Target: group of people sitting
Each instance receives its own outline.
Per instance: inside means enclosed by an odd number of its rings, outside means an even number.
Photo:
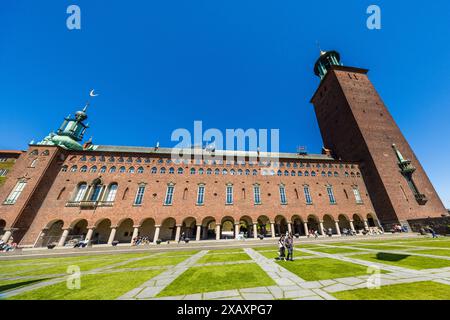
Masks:
[[[408,232],[408,229],[406,225],[394,224],[391,229],[390,231],[393,233],[400,232],[398,233],[404,232]]]
[[[278,260],[290,261],[294,261],[293,258],[293,254],[294,244],[293,237],[292,233],[288,233],[285,235],[281,235],[281,236],[278,243],[279,249],[279,255]],[[286,254],[286,250],[287,252],[287,257]]]
[[[4,241],[0,239],[0,252],[5,252],[14,251],[17,246],[17,244],[16,243],[12,241],[4,242]]]
[[[152,242],[149,236],[138,236],[133,239],[133,244],[131,244],[135,246],[142,245],[147,245],[151,243]]]

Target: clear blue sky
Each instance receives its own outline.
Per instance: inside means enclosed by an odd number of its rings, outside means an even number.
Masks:
[[[342,1],[268,1],[254,0],[136,1],[66,0],[52,1],[17,0],[0,2],[0,149],[25,149],[31,139],[41,139],[60,125],[63,117],[82,107],[91,87],[101,93],[89,111],[90,129],[86,137],[93,136],[95,144],[135,145],[152,146],[158,141],[164,146],[172,146],[171,133],[176,128],[192,129],[194,120],[202,120],[205,128],[280,128],[281,151],[294,152],[298,145],[306,145],[309,152],[320,152],[322,143],[312,106],[308,103],[319,82],[311,71],[318,54],[316,39],[325,50],[336,49],[341,53],[343,64],[369,68],[371,79],[418,156],[445,203],[450,208],[449,171],[447,165],[450,154],[449,136],[450,68],[450,1],[377,1],[352,0]],[[82,12],[82,31],[69,31],[66,27],[66,8],[71,4],[80,5]],[[371,4],[378,4],[382,10],[382,31],[371,31],[366,28],[366,8]]]

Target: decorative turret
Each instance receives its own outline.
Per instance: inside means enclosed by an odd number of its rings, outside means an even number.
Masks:
[[[336,51],[324,51],[320,50],[320,56],[316,63],[314,67],[314,73],[322,79],[324,78],[331,66],[335,65],[342,66],[342,64],[340,60],[340,54]]]
[[[89,127],[89,125],[84,123],[84,122],[88,117],[86,112],[90,102],[88,101],[85,106],[82,110],[76,112],[74,118],[70,115],[66,117],[58,130],[56,134],[52,132],[40,142],[37,144],[42,145],[57,145],[66,149],[73,150],[83,150],[83,147],[80,143],[83,139],[84,134]],[[90,94],[91,97],[95,97],[93,89]],[[91,143],[89,146],[93,144]]]
[[[428,200],[426,196],[419,191],[414,181],[412,176],[416,169],[411,163],[411,160],[405,159],[394,143],[392,146],[397,157],[399,167],[400,171],[407,181],[408,184],[415,197],[416,201],[423,206]]]

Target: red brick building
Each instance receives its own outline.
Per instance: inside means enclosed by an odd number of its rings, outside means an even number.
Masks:
[[[338,53],[331,51],[321,55],[315,67],[316,74],[321,77],[321,83],[312,100],[315,107],[325,146],[323,154],[282,153],[275,155],[269,153],[189,149],[177,150],[177,154],[183,153],[183,158],[173,157],[174,149],[93,145],[90,141],[81,146],[85,130],[86,108],[67,118],[56,133],[52,133],[39,143],[29,145],[29,149],[20,156],[9,174],[9,178],[0,189],[0,226],[5,242],[12,237],[23,246],[45,246],[50,243],[62,245],[72,238],[86,238],[94,244],[111,244],[114,240],[129,243],[138,235],[146,236],[151,240],[178,240],[182,234],[196,241],[234,237],[241,233],[253,239],[259,235],[270,237],[289,231],[302,237],[312,229],[322,234],[329,229],[339,236],[344,229],[359,230],[406,221],[413,218],[438,217],[447,213],[418,161],[367,77],[367,70],[340,66]],[[199,159],[198,155],[206,153],[215,158]]]

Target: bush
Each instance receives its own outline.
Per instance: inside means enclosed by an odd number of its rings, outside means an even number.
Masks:
[[[157,246],[158,245],[162,243],[162,240],[161,239],[157,239],[156,242]]]
[[[48,249],[52,249],[56,247],[56,244],[48,244],[47,247]]]
[[[115,240],[112,242],[112,246],[118,246],[116,245],[120,242],[116,240]]]
[[[258,236],[260,240],[263,240],[264,238],[264,236],[260,234],[259,236]]]
[[[185,238],[184,242],[185,240],[185,243],[189,243],[190,239],[189,238]]]

